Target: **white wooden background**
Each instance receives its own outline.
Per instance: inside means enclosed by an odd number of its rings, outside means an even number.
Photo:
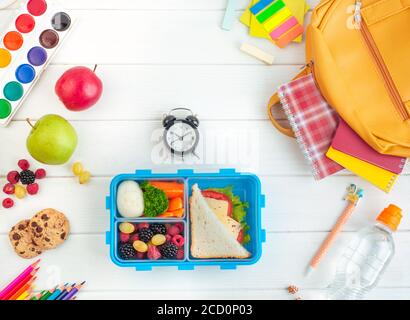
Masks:
[[[220,29],[226,0],[116,0],[63,0],[63,4],[79,17],[78,25],[9,127],[1,129],[0,182],[5,183],[5,174],[16,167],[17,159],[29,157],[24,143],[30,129],[23,119],[28,117],[35,120],[48,113],[57,113],[72,121],[79,134],[79,146],[72,160],[81,160],[94,176],[90,185],[80,186],[75,181],[68,166],[47,167],[49,178],[41,182],[41,191],[38,196],[19,201],[13,210],[0,209],[0,287],[29,264],[13,253],[7,235],[12,225],[46,207],[53,207],[66,213],[72,224],[72,234],[64,245],[43,255],[37,288],[42,289],[59,282],[88,280],[79,298],[87,299],[207,299],[239,298],[250,299],[291,299],[285,289],[290,284],[301,286],[303,298],[321,298],[322,289],[331,281],[335,262],[342,246],[352,237],[353,232],[373,222],[379,211],[391,202],[403,207],[404,219],[396,236],[397,246],[396,255],[379,285],[367,298],[380,299],[405,299],[410,297],[410,224],[407,214],[409,209],[410,176],[402,176],[391,194],[387,195],[346,172],[319,182],[314,181],[295,143],[274,130],[267,118],[265,105],[273,90],[280,84],[291,79],[304,62],[304,44],[294,44],[281,51],[266,41],[248,37],[246,28],[238,22],[230,33]],[[260,175],[268,204],[263,213],[263,225],[267,230],[267,242],[264,246],[262,259],[258,264],[233,271],[223,271],[210,267],[185,272],[163,267],[147,273],[139,273],[131,269],[120,269],[111,263],[105,240],[109,219],[104,206],[110,180],[113,175],[153,166],[151,158],[152,143],[150,138],[164,112],[177,105],[189,106],[199,114],[203,132],[256,129],[258,133],[256,173]],[[87,112],[72,113],[65,110],[54,94],[54,84],[63,71],[74,65],[91,65],[99,63],[98,72],[105,84],[104,96],[99,105]],[[345,205],[341,200],[346,186],[353,181],[365,188],[365,197],[343,233],[317,271],[309,278],[304,277],[305,267]],[[245,40],[275,54],[275,66],[266,66],[239,51],[239,46]],[[12,9],[0,11],[0,23],[12,16]],[[242,0],[237,12],[238,18],[246,6],[247,0]],[[173,170],[168,166],[155,166],[157,170]],[[319,0],[310,0],[312,6]]]

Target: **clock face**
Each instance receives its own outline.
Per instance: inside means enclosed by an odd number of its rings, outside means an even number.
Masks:
[[[198,142],[199,136],[198,131],[190,125],[182,120],[176,121],[174,125],[173,125],[167,130],[165,134],[165,141],[169,148],[177,153],[187,153],[192,151],[196,146]]]

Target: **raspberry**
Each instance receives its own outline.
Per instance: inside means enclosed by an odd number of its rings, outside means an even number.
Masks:
[[[172,236],[168,234],[166,236],[165,234],[166,240],[166,242],[170,242],[172,240]]]
[[[140,240],[139,235],[137,234],[133,234],[135,235],[132,235],[130,239],[132,243],[136,241]]]
[[[172,239],[172,243],[176,245],[177,247],[181,247],[183,246],[185,241],[184,242],[184,237],[180,235],[175,235]]]
[[[142,229],[149,228],[150,227],[148,223],[140,223],[137,227],[137,229]]]
[[[7,174],[7,179],[12,185],[13,183],[13,185],[18,183],[20,179],[20,176],[18,172],[16,171],[12,171]]]
[[[33,183],[33,184],[28,185],[26,189],[27,189],[27,193],[31,195],[36,195],[38,193],[39,189],[39,185],[37,183]]]
[[[180,260],[184,259],[185,254],[184,253],[184,249],[180,248],[177,253],[177,259]]]
[[[167,233],[172,236],[178,235],[180,233],[180,229],[177,226],[173,225],[168,229],[168,232]]]
[[[4,193],[10,195],[14,194],[15,190],[15,186],[13,184],[9,183],[4,186],[3,191]]]
[[[137,252],[137,259],[141,260],[145,259],[145,253]]]
[[[175,226],[179,228],[180,232],[180,234],[182,234],[184,230],[184,224],[180,222],[176,223],[175,222]]]
[[[148,245],[148,250],[147,255],[148,259],[153,260],[157,260],[161,258],[161,254],[159,250],[156,246],[152,245]]]
[[[125,243],[129,241],[130,239],[130,234],[122,233],[120,231],[120,242]]]
[[[7,198],[5,199],[4,199],[2,203],[3,207],[7,209],[12,207],[14,206],[14,202],[11,198]]]
[[[42,179],[46,177],[46,171],[43,169],[39,169],[37,170],[36,170],[35,174],[35,178],[38,179]]]
[[[30,166],[29,162],[25,159],[20,160],[18,161],[18,165],[21,169],[21,170],[25,171],[23,170],[28,170]]]

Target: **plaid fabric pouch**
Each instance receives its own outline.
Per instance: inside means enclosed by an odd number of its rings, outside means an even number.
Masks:
[[[343,167],[325,156],[330,146],[338,124],[338,115],[327,103],[322,96],[314,80],[313,75],[309,74],[279,87],[278,92],[283,107],[302,152],[312,168],[313,174],[316,180],[322,179],[339,171],[344,169]]]

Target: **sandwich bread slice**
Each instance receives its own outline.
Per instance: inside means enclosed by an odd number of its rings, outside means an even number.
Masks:
[[[232,233],[228,231],[224,224],[220,220],[210,207],[201,192],[197,184],[192,187],[192,195],[190,199],[191,242],[191,255],[196,258],[207,259],[229,259],[227,258],[244,259],[249,258],[251,255],[237,240]]]

